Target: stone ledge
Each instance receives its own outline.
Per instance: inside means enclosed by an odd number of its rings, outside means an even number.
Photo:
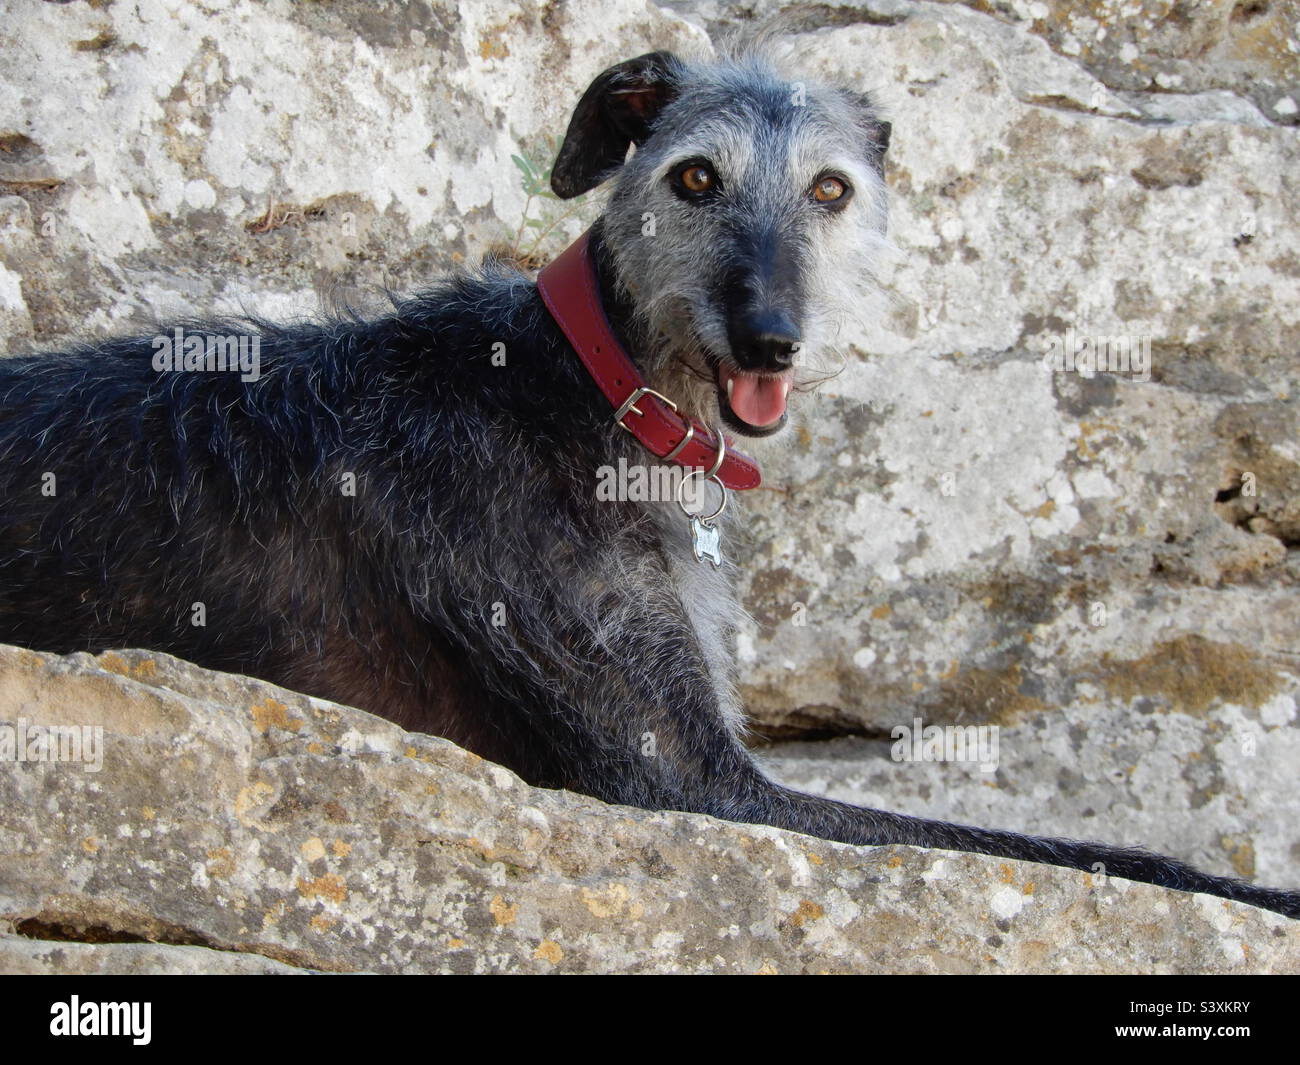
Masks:
[[[0,645],[0,723],[103,726],[102,766],[95,772],[80,764],[0,763],[0,919],[37,937],[85,938],[89,943],[0,938],[0,966],[24,972],[196,972],[316,970],[331,972],[552,972],[1227,973],[1300,971],[1300,943],[1295,924],[1253,907],[1030,864],[902,847],[856,848],[700,816],[646,812],[527,786],[511,773],[445,741],[404,731],[374,716],[243,677],[210,672],[167,656],[138,651],[60,657]]]

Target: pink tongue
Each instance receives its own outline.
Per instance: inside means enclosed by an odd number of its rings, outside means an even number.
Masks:
[[[786,412],[786,382],[784,378],[774,377],[761,377],[751,374],[735,373],[724,369],[722,375],[723,388],[725,392],[728,378],[734,382],[730,390],[729,403],[736,416],[755,427],[764,427],[775,422]]]

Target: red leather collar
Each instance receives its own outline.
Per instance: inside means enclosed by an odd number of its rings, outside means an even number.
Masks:
[[[713,433],[694,420],[678,414],[671,400],[649,390],[640,372],[615,337],[601,303],[588,231],[539,273],[537,287],[547,307],[589,373],[615,411],[615,421],[658,458],[689,468],[711,470],[717,460],[718,444]],[[732,449],[728,440],[724,458],[715,476],[731,490],[756,488],[762,482],[759,467],[753,459]]]

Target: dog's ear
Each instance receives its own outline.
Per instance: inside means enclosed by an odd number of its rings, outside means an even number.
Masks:
[[[623,163],[630,145],[644,142],[661,110],[676,94],[681,62],[671,53],[660,51],[646,54],[611,67],[594,79],[576,107],[552,171],[551,186],[556,195],[564,199],[578,196],[596,186]]]
[[[880,118],[878,105],[870,93],[843,90],[854,110],[856,124],[865,135],[868,149],[877,163],[881,162],[890,144],[892,129],[891,123]]]
[[[876,122],[869,132],[869,137],[877,147],[879,154],[883,156],[889,147],[892,131],[892,123],[881,120]]]

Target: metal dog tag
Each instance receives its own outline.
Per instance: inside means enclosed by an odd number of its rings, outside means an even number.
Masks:
[[[726,484],[716,476],[726,455],[726,441],[719,427],[715,432],[718,443],[717,455],[713,468],[705,472],[702,468],[689,470],[677,485],[677,501],[684,514],[689,518],[692,538],[692,546],[695,560],[702,563],[706,558],[716,567],[721,567],[720,530],[714,523],[725,509],[728,501],[728,492]],[[717,485],[721,493],[720,502],[716,510],[709,514],[694,513],[687,507],[683,494],[688,483],[694,476],[702,476],[704,482],[712,479]],[[685,439],[689,440],[693,434],[693,429]]]
[[[708,558],[715,567],[720,567],[722,560],[720,548],[720,531],[716,526],[708,524],[693,516],[691,520],[692,544],[694,555],[697,562],[701,562]]]

